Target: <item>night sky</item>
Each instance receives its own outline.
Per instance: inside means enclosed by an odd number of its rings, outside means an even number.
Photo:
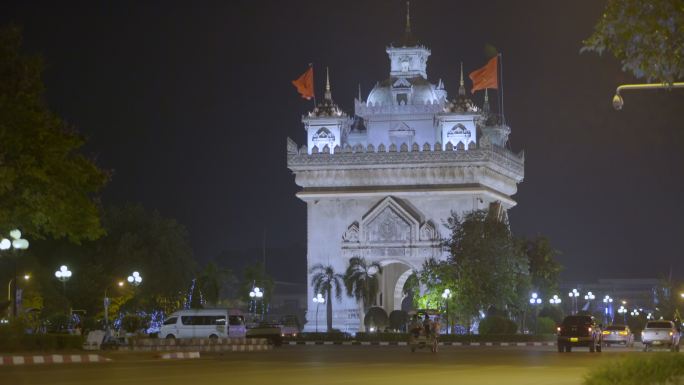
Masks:
[[[113,170],[113,178],[102,194],[105,205],[138,202],[186,225],[198,260],[207,261],[225,250],[260,248],[265,232],[267,248],[302,246],[306,240],[306,207],[294,196],[298,189],[286,165],[285,140],[288,136],[303,145],[305,138],[300,116],[313,106],[298,96],[290,82],[314,62],[318,95],[322,95],[325,65],[330,67],[333,97],[347,113],[351,113],[360,82],[364,99],[375,83],[388,77],[389,61],[384,48],[401,37],[406,6],[403,1],[311,1],[179,2],[161,1],[104,2],[36,1],[3,2],[0,6],[0,23],[14,22],[24,27],[25,51],[45,56],[47,100],[50,107],[89,138],[86,152],[95,156],[100,167]],[[512,150],[526,152],[525,178],[514,198],[519,204],[509,212],[513,231],[518,235],[547,235],[562,253],[558,260],[565,266],[564,279],[660,277],[670,271],[682,278],[683,197],[684,91],[640,91],[624,93],[625,107],[620,113],[612,109],[611,101],[616,85],[636,80],[623,72],[613,57],[579,53],[582,39],[588,37],[603,8],[603,1],[413,1],[411,8],[413,34],[433,51],[428,63],[428,77],[434,83],[442,78],[451,97],[457,95],[460,60],[468,73],[486,63],[485,44],[494,45],[503,55],[504,100]],[[293,265],[273,273],[279,279],[303,279],[304,251],[296,256],[272,255],[279,266]]]

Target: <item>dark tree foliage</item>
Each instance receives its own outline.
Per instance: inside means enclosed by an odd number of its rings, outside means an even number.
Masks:
[[[219,304],[221,300],[221,293],[226,287],[235,283],[235,278],[230,269],[218,267],[214,262],[209,262],[204,268],[200,274],[199,280],[199,286],[207,304],[211,306],[215,306]]]
[[[150,306],[159,305],[170,307],[178,306],[195,275],[196,267],[186,229],[175,220],[162,217],[158,212],[145,210],[141,205],[127,205],[129,206],[109,208],[106,212],[104,224],[108,234],[95,243],[95,255],[92,256],[104,270],[109,278],[106,282],[114,282],[129,275],[134,271],[139,271],[144,281],[137,290],[137,294],[147,299]]]
[[[522,240],[521,243],[528,260],[530,276],[532,288],[541,294],[545,298],[557,293],[558,287],[559,275],[562,269],[561,265],[556,260],[556,256],[560,253],[552,247],[548,238],[542,236],[538,236],[530,240]]]
[[[96,195],[108,180],[107,174],[79,152],[86,140],[48,109],[43,97],[44,87],[42,80],[43,64],[39,57],[21,54],[21,31],[15,26],[0,27],[0,221],[3,227],[0,232],[5,232],[13,228],[19,228],[33,239],[49,237],[56,238],[67,238],[74,242],[95,239],[103,235]]]
[[[498,218],[484,210],[478,210],[465,214],[462,219],[454,212],[446,224],[451,231],[451,235],[447,242],[450,252],[449,263],[453,265],[456,277],[456,304],[463,317],[473,317],[493,306],[500,309],[514,310],[522,307],[529,282],[527,261],[514,240],[507,222]]]
[[[593,51],[601,54],[605,51],[609,51],[622,63],[624,71],[630,72],[638,78],[644,78],[650,82],[671,83],[684,78],[684,21],[684,0],[608,0],[604,13],[596,25],[594,32],[584,43],[583,51]]]

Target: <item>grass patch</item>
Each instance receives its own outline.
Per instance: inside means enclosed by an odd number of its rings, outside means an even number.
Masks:
[[[584,383],[586,385],[666,385],[684,384],[684,356],[679,354],[667,353],[657,353],[649,356],[631,357],[612,362],[596,368],[592,370],[585,376]]]

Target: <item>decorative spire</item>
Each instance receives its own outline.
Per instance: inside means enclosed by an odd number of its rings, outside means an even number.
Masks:
[[[485,88],[485,93],[483,107],[483,115],[487,117],[489,116],[490,112],[490,108],[488,96],[488,88]]]
[[[329,70],[327,66],[326,69],[326,83],[325,92],[324,96],[325,100],[332,101],[331,92],[331,90],[329,78]]]
[[[463,73],[463,65],[461,61],[460,72],[460,78],[459,95],[464,96],[465,96],[464,78]]]
[[[406,13],[406,18],[405,31],[400,44],[405,47],[410,47],[417,46],[418,44],[417,40],[413,37],[411,29],[410,18],[410,3],[408,0],[406,3],[407,8]]]
[[[405,33],[406,35],[410,35],[411,34],[410,17],[410,3],[408,0],[406,3],[407,8],[406,19]]]

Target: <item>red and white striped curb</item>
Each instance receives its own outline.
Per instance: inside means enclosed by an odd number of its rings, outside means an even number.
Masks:
[[[200,353],[201,352],[198,351],[194,352],[184,352],[166,353],[162,354],[161,357],[163,359],[199,359],[200,357]]]
[[[377,346],[406,346],[408,342],[402,341],[394,341],[390,342],[386,341],[344,341],[340,342],[326,341],[288,341],[287,345],[355,345],[368,346],[372,345]],[[556,346],[556,342],[464,342],[439,342],[440,346],[491,346],[516,346],[520,347],[529,346]]]
[[[0,366],[19,365],[46,364],[78,363],[85,363],[104,362],[111,361],[110,359],[94,354],[81,354],[65,355],[59,354],[61,355],[44,355],[12,356],[0,356]]]

